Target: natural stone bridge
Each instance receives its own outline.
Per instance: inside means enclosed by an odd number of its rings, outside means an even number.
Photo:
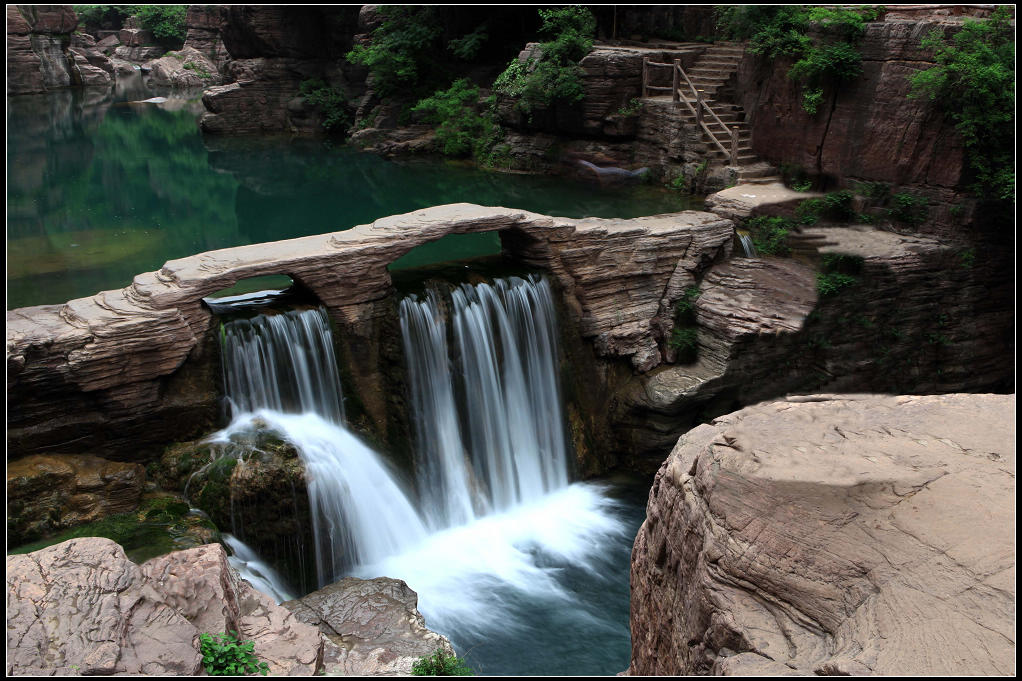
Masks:
[[[730,254],[734,223],[710,213],[692,211],[627,220],[557,218],[506,208],[453,204],[387,217],[346,231],[220,250],[167,262],[161,270],[138,275],[130,286],[61,304],[18,309],[7,312],[8,414],[9,458],[37,451],[80,451],[101,446],[114,458],[135,458],[140,449],[199,434],[215,418],[215,380],[206,351],[214,317],[201,300],[245,278],[284,274],[316,295],[345,332],[373,322],[394,292],[387,266],[414,248],[447,235],[498,230],[505,251],[521,263],[545,269],[557,281],[584,337],[593,340],[600,356],[629,358],[635,369],[645,372],[661,363],[660,342],[671,329],[673,305],[701,271]]]

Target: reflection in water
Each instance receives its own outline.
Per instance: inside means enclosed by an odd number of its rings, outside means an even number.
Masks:
[[[8,102],[8,308],[56,303],[127,285],[136,273],[159,269],[165,261],[209,250],[341,230],[385,216],[447,203],[463,202],[510,207],[569,217],[630,217],[691,208],[684,197],[653,187],[607,189],[559,178],[498,174],[451,162],[420,160],[398,163],[319,140],[276,138],[204,141],[195,122],[202,109],[199,98],[172,97],[162,104],[131,103],[161,94],[136,83],[103,94],[92,90],[10,98]],[[453,255],[463,257],[497,252],[498,240],[490,233]],[[452,253],[438,249],[438,259],[450,259]]]

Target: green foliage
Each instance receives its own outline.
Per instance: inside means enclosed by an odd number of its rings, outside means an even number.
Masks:
[[[121,5],[77,5],[72,6],[79,20],[79,25],[85,27],[88,33],[100,29],[118,29],[122,27],[125,18],[132,14],[133,6]]]
[[[759,216],[748,221],[746,225],[752,236],[754,248],[759,255],[769,255],[784,256],[790,254],[790,249],[787,245],[787,237],[794,226],[794,222],[781,217]]]
[[[516,99],[516,108],[530,116],[535,109],[547,108],[557,101],[575,102],[583,99],[582,69],[578,62],[591,50],[596,23],[590,10],[580,6],[567,6],[558,8],[538,10],[542,22],[541,33],[552,38],[539,46],[537,56],[531,58],[524,64],[517,59],[512,60],[504,71],[494,82],[494,89],[501,94]]]
[[[342,130],[350,126],[351,118],[347,108],[347,99],[341,91],[328,85],[324,80],[317,78],[304,80],[300,85],[300,92],[306,101],[319,109],[323,117],[322,125],[325,130],[332,132]]]
[[[905,192],[901,192],[890,197],[891,206],[887,211],[889,216],[898,221],[911,226],[916,226],[926,221],[928,201],[925,197],[915,195]]]
[[[239,641],[237,632],[230,631],[223,634],[214,634],[204,633],[200,634],[200,650],[204,667],[208,675],[244,675],[256,673],[267,675],[269,668],[267,663],[259,661],[254,652],[254,642],[250,641],[243,642]]]
[[[962,268],[970,269],[974,266],[976,259],[976,252],[974,248],[969,248],[958,253],[959,263]]]
[[[160,42],[183,42],[186,36],[186,25],[187,5],[136,5],[133,12],[141,21],[143,27],[151,31]]]
[[[792,189],[798,192],[806,192],[810,190],[812,186],[812,181],[807,179],[802,181],[797,181],[792,184]]]
[[[183,63],[183,69],[194,71],[200,78],[209,79],[214,76],[202,66],[191,61]]]
[[[467,79],[456,80],[447,90],[438,91],[430,97],[420,100],[411,111],[424,115],[427,122],[438,126],[436,132],[437,141],[443,154],[449,156],[465,156],[471,154],[482,154],[491,143],[496,125],[490,116],[480,114],[476,109],[479,97],[479,90]]]
[[[833,221],[844,222],[852,220],[856,215],[853,206],[854,194],[848,190],[842,190],[829,193],[823,197],[802,201],[796,209],[796,213],[800,223],[808,225],[815,224],[821,217]]]
[[[641,99],[637,98],[632,98],[627,105],[620,108],[617,112],[618,115],[629,117],[637,115],[641,110],[643,106]]]
[[[488,39],[488,34],[484,25],[461,37],[453,39],[448,42],[448,49],[458,58],[465,61],[470,61],[474,59]]]
[[[856,193],[871,200],[882,203],[887,199],[890,193],[890,185],[886,183],[880,182],[863,181],[855,183],[854,189]]]
[[[863,260],[860,256],[844,254],[825,254],[822,260],[821,271],[817,275],[817,291],[821,297],[827,297],[834,296],[842,290],[858,283],[858,275],[862,272]]]
[[[857,279],[849,275],[838,272],[824,273],[817,273],[817,288],[818,292],[821,297],[833,296],[843,289],[857,283]]]
[[[954,123],[965,144],[968,166],[975,179],[970,189],[982,198],[1014,202],[1014,136],[1015,118],[1014,29],[1009,6],[999,6],[986,21],[966,20],[961,30],[949,41],[936,29],[923,40],[921,46],[933,49],[937,66],[911,76],[912,97],[926,96],[937,102]]]
[[[679,361],[685,361],[680,357],[683,355],[688,356],[698,349],[698,335],[696,327],[685,326],[687,327],[675,327],[672,331],[671,335],[668,341],[668,346],[678,351],[679,356]]]
[[[824,98],[824,85],[834,86],[858,76],[861,72],[861,56],[856,46],[864,33],[866,22],[876,19],[884,8],[866,6],[855,8],[820,6],[776,6],[749,5],[717,8],[717,27],[732,38],[748,40],[750,52],[772,59],[789,57],[795,60],[788,73],[789,77],[804,84],[802,99],[803,108],[810,114],[815,114]],[[810,30],[816,35],[816,39],[810,36]]]
[[[346,56],[350,62],[367,66],[373,78],[373,86],[380,95],[389,96],[404,90],[419,91],[430,84],[438,65],[436,55],[443,48],[440,44],[441,28],[434,8],[430,6],[412,6],[384,5],[379,10],[385,21],[371,33],[371,42],[367,45],[356,45]]]
[[[699,286],[691,286],[686,288],[682,296],[677,302],[675,306],[675,320],[684,323],[694,322],[694,304],[700,294]]]
[[[433,655],[421,657],[413,664],[411,674],[421,676],[465,676],[474,675],[473,671],[465,664],[464,660],[452,654],[449,654],[439,647]]]

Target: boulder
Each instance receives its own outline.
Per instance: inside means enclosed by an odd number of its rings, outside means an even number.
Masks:
[[[299,620],[316,627],[332,645],[325,649],[324,672],[329,675],[353,676],[384,675],[410,675],[413,664],[421,657],[431,655],[440,649],[453,656],[454,650],[447,638],[427,628],[423,617],[417,609],[417,594],[401,580],[383,577],[369,580],[346,578],[297,600],[285,602],[282,606],[292,611]]]
[[[753,405],[686,432],[657,474],[633,552],[631,578],[632,675],[756,673],[935,675],[1014,674],[1014,395],[953,394],[928,396],[818,395]]]
[[[77,18],[70,6],[30,5],[7,5],[7,91],[9,95],[41,93],[71,86],[74,82],[69,64],[70,35],[77,25]]]
[[[150,85],[165,86],[176,88],[200,88],[206,85],[216,84],[220,82],[220,77],[216,66],[206,55],[194,48],[186,45],[181,50],[169,53],[149,63],[151,70],[147,80]]]
[[[97,675],[196,675],[202,670],[198,634],[238,630],[241,639],[255,641],[255,654],[269,665],[272,674],[313,675],[319,668],[323,642],[316,628],[297,621],[293,615],[241,579],[229,565],[222,545],[214,544],[169,554],[138,565],[128,560],[118,543],[102,538],[74,539],[30,554],[7,556],[7,621],[8,625],[7,672],[12,675]]]
[[[63,529],[91,522],[109,515],[131,511],[139,505],[145,481],[145,469],[139,464],[114,462],[90,455],[45,455],[39,454],[9,462],[7,468],[8,541],[12,547]]]

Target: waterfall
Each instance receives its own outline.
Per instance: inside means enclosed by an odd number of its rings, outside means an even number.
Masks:
[[[505,511],[523,503],[532,502],[568,485],[568,457],[558,381],[557,334],[552,294],[547,280],[513,278],[473,286],[463,285],[453,291],[446,306],[433,290],[422,299],[412,295],[401,302],[400,313],[420,469],[426,473],[419,478],[420,497],[434,528],[456,525],[492,511]]]
[[[343,402],[328,316],[322,307],[232,320],[223,324],[223,360],[227,396],[234,418],[229,426],[210,438],[210,442],[231,442],[244,439],[238,436],[255,428],[270,429],[297,448],[305,467],[315,542],[317,579],[321,587],[333,582],[352,566],[378,561],[425,538],[425,526],[392,470],[379,456],[343,426]]]
[[[233,555],[228,557],[229,564],[235,568],[243,578],[250,582],[257,590],[271,596],[279,604],[285,601],[294,600],[294,596],[290,594],[283,578],[271,567],[263,561],[259,557],[250,547],[237,538],[230,534],[222,534],[223,540],[231,548]]]
[[[756,258],[757,255],[751,235],[747,232],[743,231],[738,231],[736,234],[744,252],[746,258]]]
[[[227,396],[233,415],[264,408],[282,412],[315,413],[334,423],[344,423],[344,411],[329,321],[325,308],[318,308],[273,314],[261,314],[249,319],[234,319],[223,324],[223,364]]]

